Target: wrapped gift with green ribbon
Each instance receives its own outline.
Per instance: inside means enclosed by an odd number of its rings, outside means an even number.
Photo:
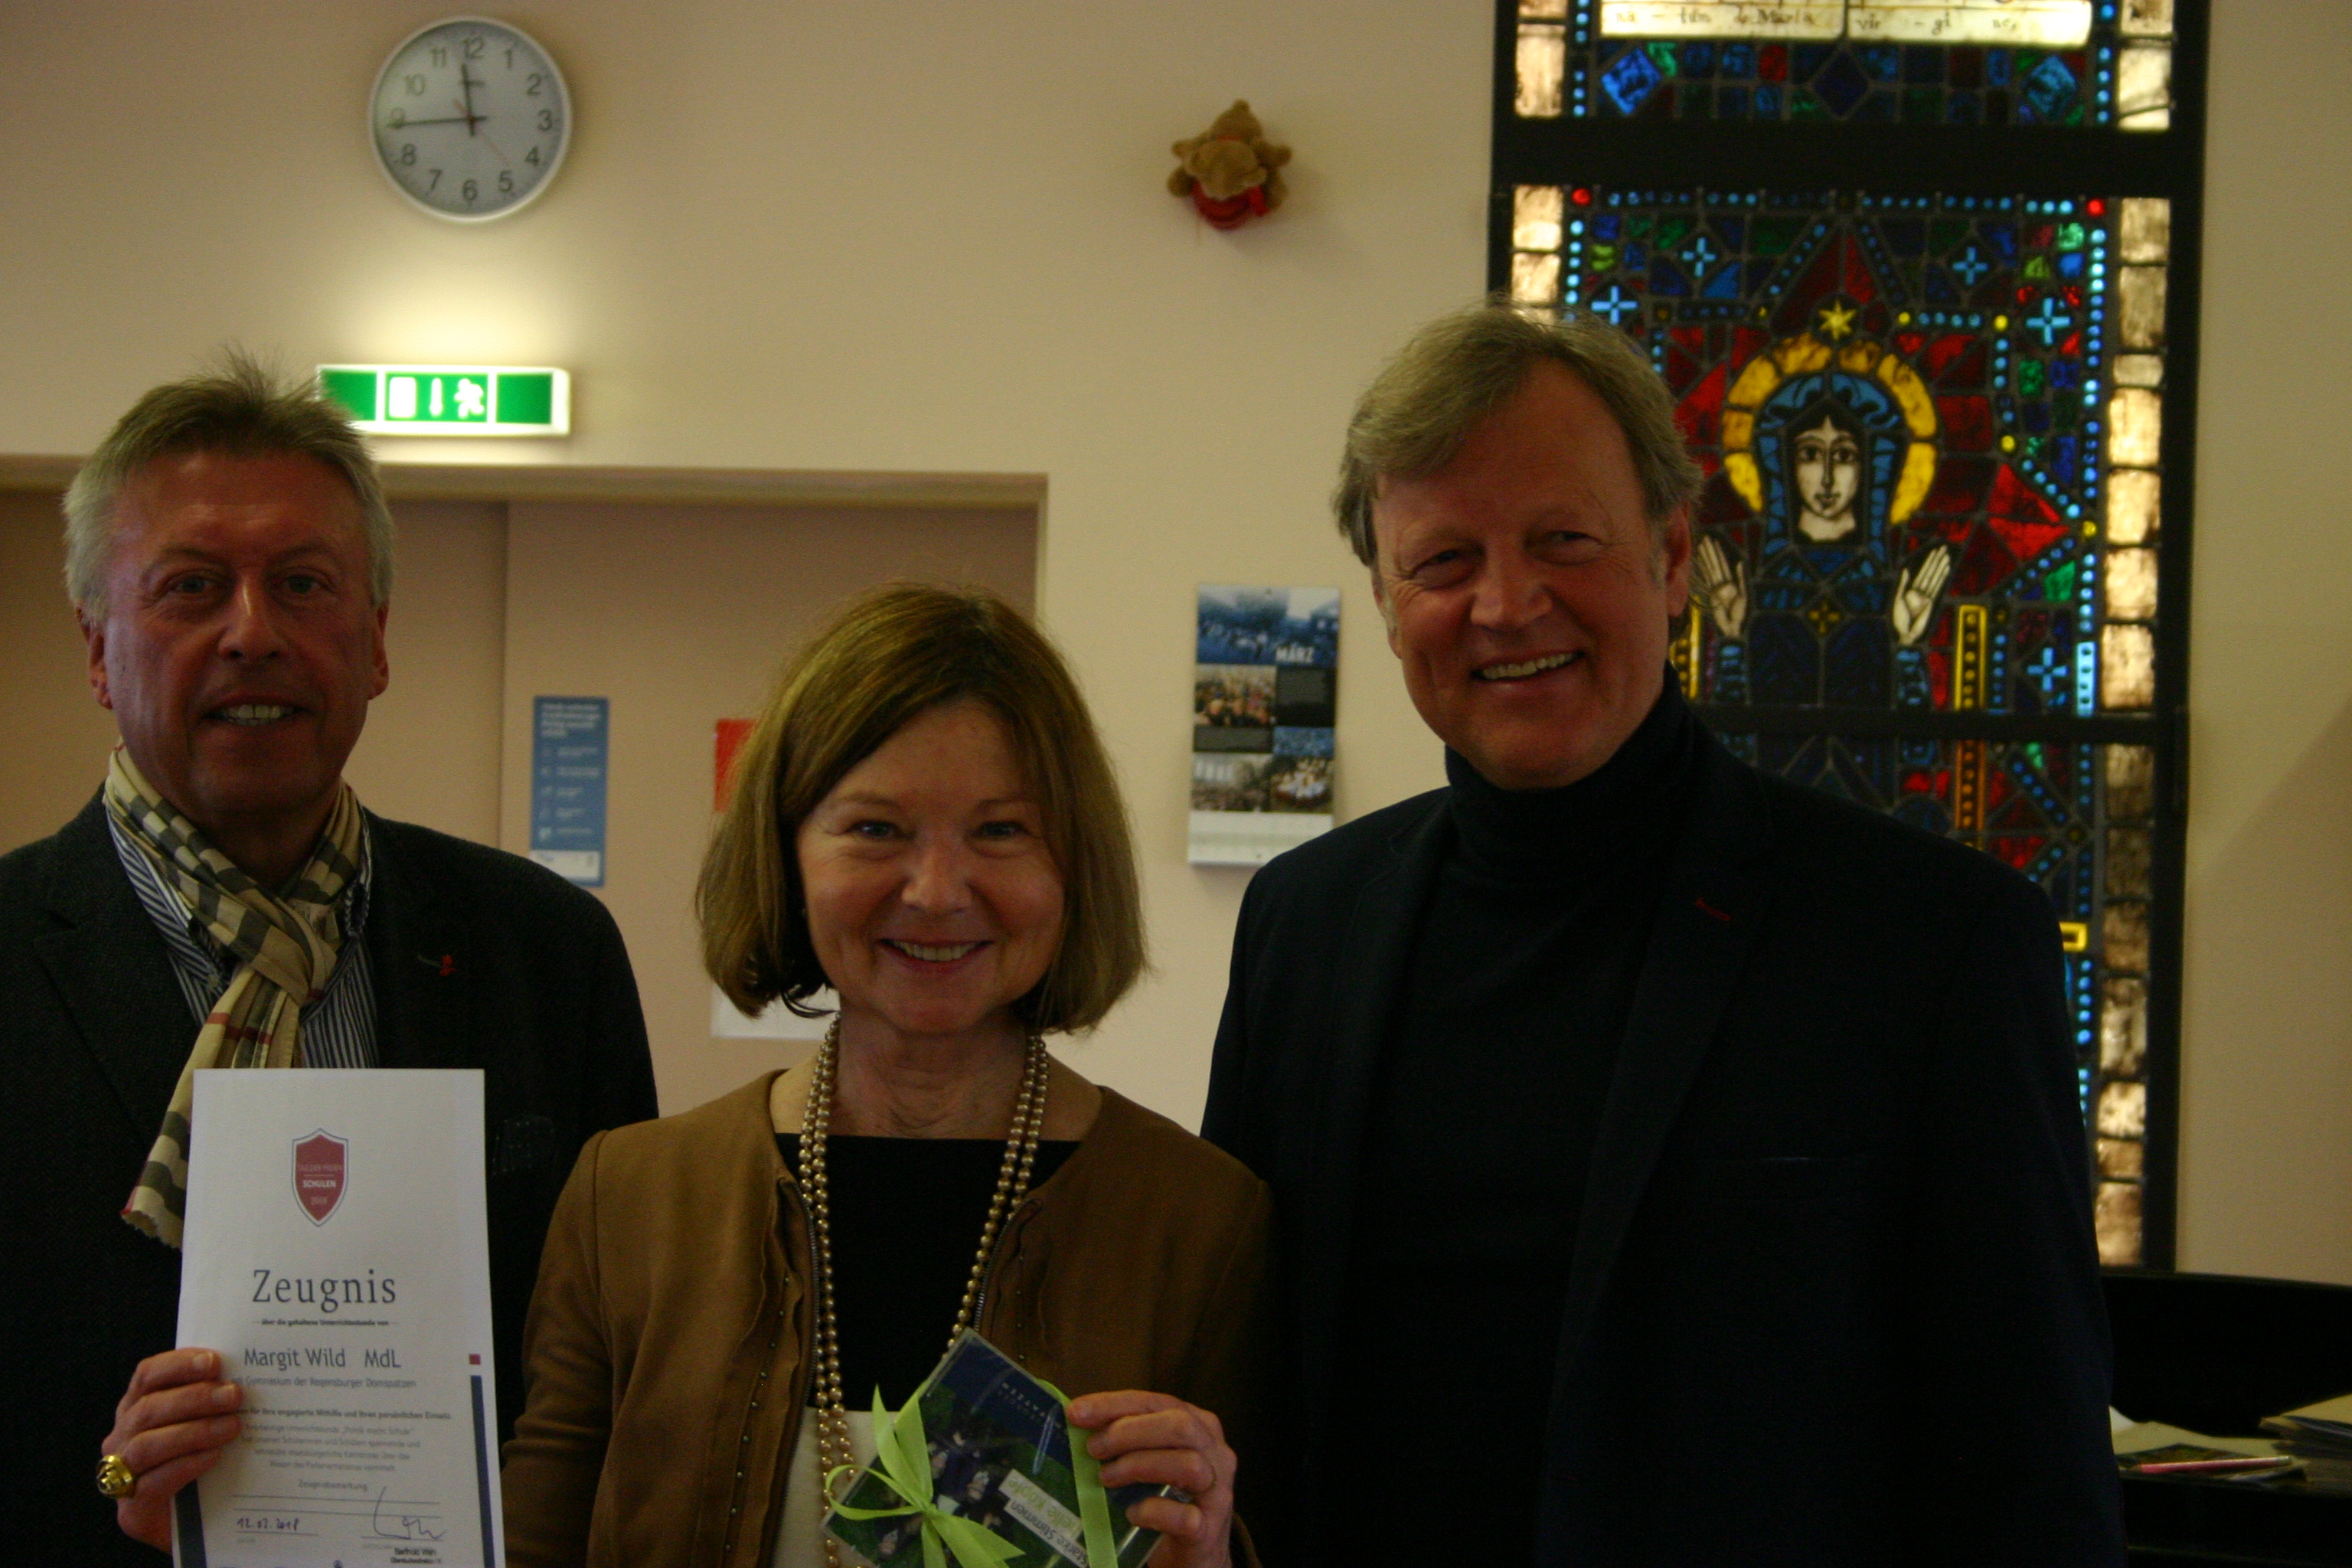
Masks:
[[[1012,1362],[979,1335],[967,1331],[902,1410],[887,1412],[877,1390],[873,1408],[877,1458],[830,1513],[827,1529],[873,1562],[897,1563],[918,1539],[924,1568],[1136,1568],[1149,1554],[1158,1535],[1127,1522],[1127,1507],[1172,1489],[1139,1485],[1107,1490],[1083,1437],[1067,1421],[1068,1396]]]

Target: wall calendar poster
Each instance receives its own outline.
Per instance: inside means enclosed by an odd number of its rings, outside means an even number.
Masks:
[[[1330,587],[1271,587],[1203,584],[1198,587],[1189,862],[1205,865],[1258,865],[1332,826],[1339,589]]]

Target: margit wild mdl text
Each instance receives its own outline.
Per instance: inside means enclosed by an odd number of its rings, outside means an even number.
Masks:
[[[265,1366],[282,1372],[294,1370],[300,1363],[314,1367],[342,1368],[348,1364],[345,1347],[311,1347],[272,1349],[247,1346],[242,1354],[247,1366]],[[363,1350],[363,1366],[373,1369],[401,1369],[395,1348]]]

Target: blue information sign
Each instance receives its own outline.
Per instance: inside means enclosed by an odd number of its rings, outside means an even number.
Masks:
[[[540,697],[535,700],[530,858],[582,887],[600,887],[604,884],[609,741],[609,700],[602,698]]]

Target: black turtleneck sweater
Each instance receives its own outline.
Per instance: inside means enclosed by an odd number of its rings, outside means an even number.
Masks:
[[[1533,1551],[1534,1507],[1567,1279],[1586,1177],[1675,828],[1684,817],[1697,758],[1697,726],[1670,677],[1648,718],[1602,769],[1566,788],[1514,792],[1496,788],[1449,749],[1451,847],[1417,938],[1407,1001],[1370,1109],[1348,1316],[1353,1326],[1338,1430],[1365,1433],[1363,1508],[1339,1510],[1330,1561],[1528,1563]]]

